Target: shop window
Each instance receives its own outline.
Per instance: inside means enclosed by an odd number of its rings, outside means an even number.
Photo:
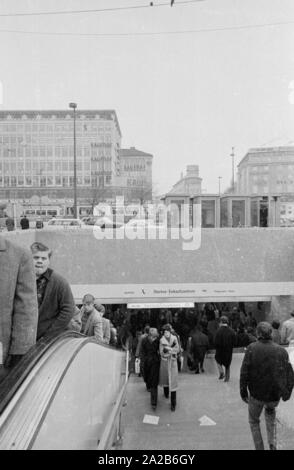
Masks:
[[[250,213],[251,219],[251,226],[253,227],[258,226],[258,201],[251,201],[251,215]]]
[[[228,201],[226,200],[221,200],[220,207],[220,226],[223,227],[228,227]]]
[[[215,201],[202,200],[201,207],[202,227],[205,228],[214,228],[215,226]]]
[[[235,227],[240,227],[245,226],[245,200],[233,200],[232,203],[232,226]]]

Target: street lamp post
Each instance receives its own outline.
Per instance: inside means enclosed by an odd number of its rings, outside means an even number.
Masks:
[[[230,155],[232,158],[232,192],[234,193],[235,186],[234,177],[234,155],[235,157],[234,151],[234,147],[232,147],[232,153]]]
[[[218,176],[219,182],[219,197],[221,193],[221,181],[222,177],[220,176]]]
[[[73,183],[74,189],[74,218],[78,218],[77,209],[77,177],[76,158],[76,112],[77,104],[75,103],[69,103],[69,107],[73,109],[74,130],[73,136],[74,138],[74,179]]]

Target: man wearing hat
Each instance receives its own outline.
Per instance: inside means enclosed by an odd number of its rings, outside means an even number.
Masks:
[[[294,373],[290,363],[287,351],[282,347],[272,341],[272,328],[270,324],[266,322],[260,322],[257,327],[257,341],[249,345],[246,351],[241,368],[240,377],[240,394],[243,401],[248,404],[249,422],[254,443],[256,450],[265,450],[260,428],[260,416],[264,407],[265,413],[265,419],[268,442],[270,450],[276,450],[277,443],[276,434],[276,409],[281,398],[285,401],[290,398],[294,382]]]
[[[281,333],[281,344],[289,344],[291,340],[294,340],[294,311],[293,311],[290,313],[291,317],[282,324]]]
[[[230,365],[231,365],[233,349],[235,345],[236,341],[236,337],[235,333],[232,328],[230,328],[228,324],[229,322],[227,316],[221,316],[220,321],[220,326],[216,333],[215,338],[215,346],[216,350],[215,359],[216,360],[219,372],[219,380],[224,379],[225,382],[228,382],[230,378]],[[223,366],[226,368],[224,373]]]

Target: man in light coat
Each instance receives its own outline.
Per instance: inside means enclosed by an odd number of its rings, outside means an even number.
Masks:
[[[83,298],[83,306],[81,310],[82,315],[81,320],[82,323],[81,332],[82,333],[88,336],[93,337],[99,342],[103,342],[103,331],[102,318],[100,313],[95,309],[94,305],[95,299],[92,294],[86,294]]]
[[[0,320],[0,378],[4,376],[9,370],[9,368],[16,364],[21,357],[35,344],[38,320],[38,308],[36,292],[36,286],[33,262],[30,252],[23,248],[17,245],[12,243],[3,236],[0,236],[0,303],[1,307]]]
[[[293,310],[290,314],[291,316],[288,320],[284,321],[281,328],[281,344],[289,344],[291,340],[294,340],[294,312]]]
[[[99,312],[102,318],[103,339],[103,341],[105,344],[109,344],[110,342],[111,333],[110,330],[110,320],[104,317],[105,312],[105,308],[103,305],[96,303],[94,305],[95,309]]]

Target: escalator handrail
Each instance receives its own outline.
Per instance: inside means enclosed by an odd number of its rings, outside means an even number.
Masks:
[[[110,413],[103,432],[100,440],[98,444],[97,450],[104,450],[109,449],[110,440],[115,426],[116,426],[116,422],[120,415],[121,409],[124,403],[128,381],[129,371],[129,352],[127,349],[126,356],[126,370],[125,379],[121,389],[118,394],[112,410]]]
[[[117,350],[121,350],[114,346],[108,345],[102,342],[97,341],[94,337],[89,337],[72,330],[68,330],[58,335],[44,339],[41,338],[22,358],[0,382],[0,416],[7,405],[34,367],[45,353],[58,341],[69,338],[84,338],[85,342],[93,342],[98,344],[103,347]]]

